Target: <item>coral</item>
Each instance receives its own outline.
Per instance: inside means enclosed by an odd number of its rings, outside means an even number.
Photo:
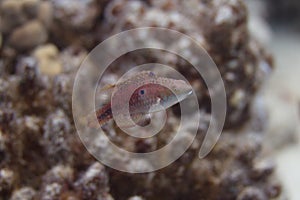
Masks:
[[[104,166],[103,166],[99,163],[94,163],[94,164],[90,166],[84,174],[74,183],[77,192],[78,191],[79,192],[81,199],[86,200],[91,199],[95,199],[111,200],[112,198],[108,193],[109,190],[108,185],[108,176],[105,170]]]
[[[97,32],[93,31],[98,20],[106,3],[106,0],[100,0],[102,1],[94,0],[87,0],[83,1],[79,0],[74,1],[72,0],[50,0],[53,7],[53,18],[54,22],[51,27],[51,31],[56,40],[58,45],[62,46],[68,45],[74,43],[88,47],[92,47],[96,37]]]
[[[15,181],[15,176],[14,172],[9,169],[5,168],[1,169],[0,170],[0,196],[7,197],[9,193],[12,189]]]
[[[72,168],[65,166],[60,166],[60,165],[55,167],[46,173],[43,178],[43,184],[40,191],[39,195],[39,199],[47,200],[56,199],[60,199],[68,190],[68,185],[71,184],[74,179],[74,173]]]
[[[24,51],[29,50],[36,46],[45,42],[48,37],[48,33],[46,28],[44,25],[43,20],[39,20],[38,16],[43,3],[38,0],[25,0],[19,1],[15,0],[11,1],[10,0],[6,0],[1,2],[0,8],[1,12],[1,17],[3,20],[0,27],[1,32],[5,34],[5,38],[8,38],[8,43],[15,48],[20,51]]]
[[[35,194],[36,196],[36,191],[33,189],[28,187],[24,187],[24,188],[19,189],[13,192],[11,199],[12,200],[34,200]]]
[[[43,0],[0,0],[0,34],[2,38],[0,56],[0,199],[41,199],[48,200],[62,199],[117,200],[188,199],[241,199],[279,199],[281,194],[281,186],[274,176],[275,164],[261,153],[264,128],[267,118],[264,111],[254,100],[256,92],[272,69],[272,58],[267,52],[249,33],[247,26],[248,13],[242,0],[192,0],[186,1],[176,0],[148,1],[136,0]],[[198,159],[198,153],[211,117],[210,99],[205,83],[186,60],[165,51],[137,51],[126,54],[114,61],[103,79],[104,83],[112,83],[132,66],[150,62],[157,62],[173,66],[186,77],[197,91],[202,116],[196,140],[181,158],[166,168],[151,173],[141,174],[130,174],[117,171],[104,166],[96,161],[84,147],[77,135],[72,116],[72,92],[75,75],[82,61],[94,46],[111,35],[127,29],[144,26],[171,28],[191,36],[206,49],[216,63],[225,83],[228,105],[225,131],[211,153],[204,159]],[[135,152],[150,152],[160,148],[169,142],[180,120],[180,106],[175,106],[167,111],[169,118],[161,134],[156,137],[145,139],[130,138],[112,123],[104,128],[113,142],[123,148]],[[175,48],[191,59],[199,61],[199,56],[194,54],[193,48],[183,41],[173,43]],[[126,160],[129,168],[150,168],[155,164],[142,160],[137,161]],[[176,142],[176,148],[186,142],[191,136],[187,135]],[[97,143],[105,150],[107,144]],[[149,38],[146,43],[158,42]],[[187,134],[192,130],[186,127]],[[191,114],[190,121],[195,120]],[[94,77],[98,74],[90,74]]]
[[[58,57],[58,50],[56,46],[52,44],[47,44],[36,48],[34,52],[34,57],[36,57],[38,61],[41,73],[48,75],[57,75],[61,73],[62,71],[62,66],[60,61]]]
[[[14,31],[11,35],[9,41],[10,44],[17,49],[22,50],[30,49],[45,42],[47,39],[47,33],[45,29],[42,24],[39,21],[35,20],[34,21],[30,21],[24,25],[21,26],[15,29]]]
[[[71,116],[71,102],[69,101],[70,95],[71,97],[72,85],[73,83],[69,75],[61,75],[61,76],[57,76],[54,80],[54,85],[53,94],[55,103],[66,112],[68,112],[69,116]]]
[[[71,158],[69,154],[70,149],[69,147],[68,140],[70,132],[71,127],[69,120],[66,116],[63,111],[59,110],[47,117],[44,127],[44,134],[42,139],[41,142],[44,147],[45,151],[48,156],[53,158],[55,160],[64,160],[66,161]]]
[[[38,74],[39,73],[37,65],[37,60],[31,57],[26,57],[20,59],[17,64],[17,73],[21,75],[21,79],[19,85],[19,91],[24,98],[31,98],[35,96],[39,91],[41,85],[42,84],[38,83],[39,79]]]
[[[234,199],[239,198],[243,199],[249,196],[255,199],[261,197],[268,199],[277,198],[280,193],[280,188],[275,189],[278,185],[272,181],[270,177],[273,173],[274,165],[268,161],[263,159],[261,160],[255,157],[261,152],[261,134],[244,133],[237,136],[236,133],[225,132],[222,136],[213,151],[205,159],[201,160],[196,156],[197,152],[191,150],[185,153],[185,155],[170,166],[162,170],[158,173],[153,173],[134,176],[114,171],[112,171],[111,184],[111,189],[113,194],[117,194],[116,198],[121,199],[128,198],[132,195],[137,194],[141,195],[146,199],[156,199],[158,195],[161,199],[188,199],[192,196],[192,199]],[[123,186],[123,182],[129,182],[128,187]],[[133,193],[130,189],[133,185],[135,189]],[[274,194],[269,192],[274,188]],[[244,141],[248,141],[246,145]]]

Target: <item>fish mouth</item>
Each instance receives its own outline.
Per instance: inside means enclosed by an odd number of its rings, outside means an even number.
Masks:
[[[187,97],[193,93],[193,90],[190,84],[183,80],[174,79],[166,78],[159,78],[158,80],[158,84],[159,83],[168,89],[168,93],[167,91],[165,95],[161,95],[163,96],[162,100],[160,104],[164,106],[166,108],[168,108],[182,101],[187,98]]]
[[[193,93],[193,91],[191,90],[189,91],[187,91],[180,94],[177,94],[176,96],[178,100],[178,102],[180,102],[187,98],[187,97]]]
[[[178,99],[179,102],[183,100],[187,97],[193,93],[193,90],[191,86],[184,81],[182,80],[176,80],[174,86],[174,90],[173,90],[175,94]]]

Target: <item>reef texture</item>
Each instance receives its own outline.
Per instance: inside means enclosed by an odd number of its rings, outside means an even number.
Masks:
[[[97,200],[128,199],[132,200],[189,199],[255,200],[276,199],[280,197],[281,187],[273,176],[274,166],[271,160],[261,155],[263,133],[265,115],[260,106],[254,106],[254,113],[250,110],[256,92],[272,69],[272,58],[250,35],[247,28],[247,10],[242,0],[187,0],[164,0],[160,1],[116,0],[107,1],[99,0],[0,0],[0,167],[0,199],[20,199],[67,200],[76,199]],[[227,115],[225,125],[226,129],[212,152],[204,159],[198,159],[198,152],[210,114],[210,102],[208,93],[204,83],[185,61],[175,56],[158,53],[145,54],[137,52],[123,56],[112,64],[115,70],[108,71],[108,77],[119,77],[125,71],[127,65],[135,65],[151,62],[158,62],[175,66],[196,87],[202,92],[197,93],[204,117],[200,123],[202,128],[191,148],[177,161],[164,169],[151,173],[137,175],[118,172],[99,163],[87,152],[77,135],[72,116],[71,100],[74,77],[81,62],[92,48],[109,36],[124,30],[143,26],[162,27],[175,29],[192,37],[207,50],[219,68],[225,84],[228,103]],[[124,147],[136,152],[148,152],[169,141],[173,127],[180,120],[176,107],[170,111],[171,120],[168,124],[163,135],[153,139],[139,140],[125,139],[113,125],[108,127],[109,131],[116,131],[112,136],[112,140]],[[178,48],[190,54],[188,46],[178,43]],[[196,59],[198,55],[190,55]]]

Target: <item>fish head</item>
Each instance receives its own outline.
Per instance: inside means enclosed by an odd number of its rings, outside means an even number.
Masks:
[[[163,93],[162,94],[162,100],[161,104],[166,108],[168,108],[172,106],[177,103],[182,101],[190,95],[192,94],[192,87],[183,80],[179,80],[167,78],[160,78],[162,79],[158,81],[161,82],[168,91],[166,91]]]
[[[147,112],[151,107],[151,111],[154,112],[162,110],[162,108],[166,109],[183,100],[189,96],[192,92],[192,87],[183,80],[179,80],[167,78],[158,78],[156,81],[142,86],[135,90],[130,100],[130,104],[133,110],[137,110],[140,112]]]

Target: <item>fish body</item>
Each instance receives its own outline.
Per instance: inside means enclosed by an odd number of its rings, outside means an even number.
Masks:
[[[119,122],[118,125],[122,127],[131,127],[134,125],[144,126],[150,123],[150,113],[162,111],[164,109],[166,109],[183,100],[192,93],[192,87],[185,82],[186,81],[156,76],[152,71],[142,71],[127,79],[119,82],[115,85],[105,86],[103,90],[104,92],[111,91],[110,100],[100,107],[96,112],[96,118],[94,113],[88,117],[88,126],[96,128],[104,125],[113,118],[117,117]],[[127,119],[130,117],[134,124]]]

